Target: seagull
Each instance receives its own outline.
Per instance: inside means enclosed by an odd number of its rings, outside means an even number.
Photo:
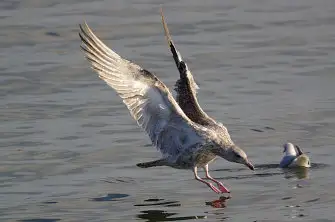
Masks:
[[[234,144],[229,135],[227,128],[221,123],[216,121],[205,113],[199,104],[196,95],[198,87],[197,83],[195,81],[193,76],[186,63],[183,59],[180,53],[176,48],[171,36],[166,22],[164,16],[162,7],[160,11],[163,26],[167,42],[180,75],[179,79],[175,82],[176,100],[177,102],[186,115],[194,122],[204,127],[208,128],[212,130],[226,140],[228,144]],[[224,185],[210,176],[209,172],[209,168],[208,164],[217,157],[213,155],[213,159],[206,164],[204,168],[207,179],[211,180],[220,186]],[[233,145],[234,149],[239,151],[240,153],[244,153],[241,149],[234,145]],[[254,168],[251,164],[247,166],[254,171]],[[229,158],[226,160],[231,161]],[[195,175],[196,179],[197,177],[196,173]]]
[[[136,164],[143,168],[159,166],[167,166],[179,169],[189,169],[193,170],[195,179],[204,183],[216,193],[229,193],[230,191],[219,182],[213,179],[218,187],[200,178],[197,173],[198,168],[207,168],[209,163],[217,156],[221,157],[227,160],[248,166],[250,169],[254,170],[253,165],[249,161],[245,152],[233,143],[227,131],[224,133],[219,133],[211,127],[206,127],[191,120],[184,112],[178,104],[169,90],[164,83],[157,78],[154,74],[138,65],[123,58],[103,43],[92,31],[89,27],[85,21],[80,27],[79,35],[81,40],[81,47],[93,70],[97,72],[98,76],[114,89],[128,109],[131,115],[136,121],[139,126],[144,130],[149,137],[154,147],[158,149],[162,155],[160,159],[148,162]]]
[[[310,160],[308,156],[302,152],[301,148],[298,146],[291,143],[287,143],[283,145],[284,150],[283,151],[285,154],[281,161],[279,165],[280,168],[286,168],[303,167],[307,168],[311,167]]]

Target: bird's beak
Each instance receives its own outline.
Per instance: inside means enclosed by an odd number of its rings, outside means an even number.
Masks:
[[[253,165],[248,161],[244,164],[248,167],[248,168],[254,171],[255,169]]]

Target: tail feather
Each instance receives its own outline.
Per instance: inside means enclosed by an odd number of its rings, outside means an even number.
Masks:
[[[167,164],[165,164],[165,159],[160,159],[158,160],[152,161],[141,163],[136,164],[136,166],[140,167],[141,168],[147,168],[159,166],[163,166]]]

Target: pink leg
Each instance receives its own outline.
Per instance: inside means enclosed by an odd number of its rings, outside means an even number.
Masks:
[[[216,180],[209,175],[208,163],[204,168],[206,174],[206,178],[207,178],[212,181],[216,183],[218,185],[219,189],[222,193],[230,193],[230,192],[221,182]]]
[[[204,183],[212,189],[213,191],[217,193],[221,193],[222,192],[218,189],[212,184],[200,178],[197,173],[197,167],[194,167],[193,170],[196,181],[197,180],[203,183]]]

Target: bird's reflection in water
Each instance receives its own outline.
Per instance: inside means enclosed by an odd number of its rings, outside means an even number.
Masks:
[[[298,168],[283,169],[284,175],[285,173],[285,178],[288,179],[294,178],[301,179],[308,179],[309,177],[309,172],[308,168],[302,167],[296,167]]]
[[[284,169],[283,170],[286,179],[296,178],[299,179],[308,179],[310,175],[310,170],[317,170],[325,168],[330,166],[330,165],[322,163],[312,163],[310,168],[300,167]]]
[[[212,206],[214,208],[225,208],[227,205],[228,200],[231,199],[231,196],[225,197],[227,196],[221,196],[219,199],[207,202],[206,201],[206,205]]]
[[[280,169],[278,164],[264,164],[256,166],[256,169],[265,171],[271,169],[278,169],[279,171],[268,174],[271,176],[279,174],[284,174],[284,178],[289,179],[295,178],[300,179],[308,179],[309,177],[309,169],[318,168],[327,166],[324,164],[312,164],[311,168],[300,167],[290,168],[284,168],[283,170],[281,167]],[[259,174],[255,174],[256,176]]]
[[[148,222],[169,221],[193,220],[196,219],[204,219],[207,217],[205,216],[183,216],[177,217],[178,213],[170,212],[166,210],[160,210],[154,209],[156,210],[142,210],[137,216],[138,218],[143,219]],[[182,205],[177,201],[165,201],[167,200],[156,198],[158,199],[148,199],[143,201],[146,203],[140,204],[136,204],[133,206],[160,206],[169,208],[170,207],[178,207]]]
[[[284,174],[284,178],[289,179],[293,178],[302,179],[309,178],[309,169],[304,167],[286,168],[282,169],[281,167],[280,169],[278,164],[263,164],[261,165],[256,166],[256,170],[263,171],[264,171],[272,169],[278,169],[278,171],[271,174],[270,174],[271,176],[279,174]],[[312,168],[316,166],[317,164],[312,164]]]

